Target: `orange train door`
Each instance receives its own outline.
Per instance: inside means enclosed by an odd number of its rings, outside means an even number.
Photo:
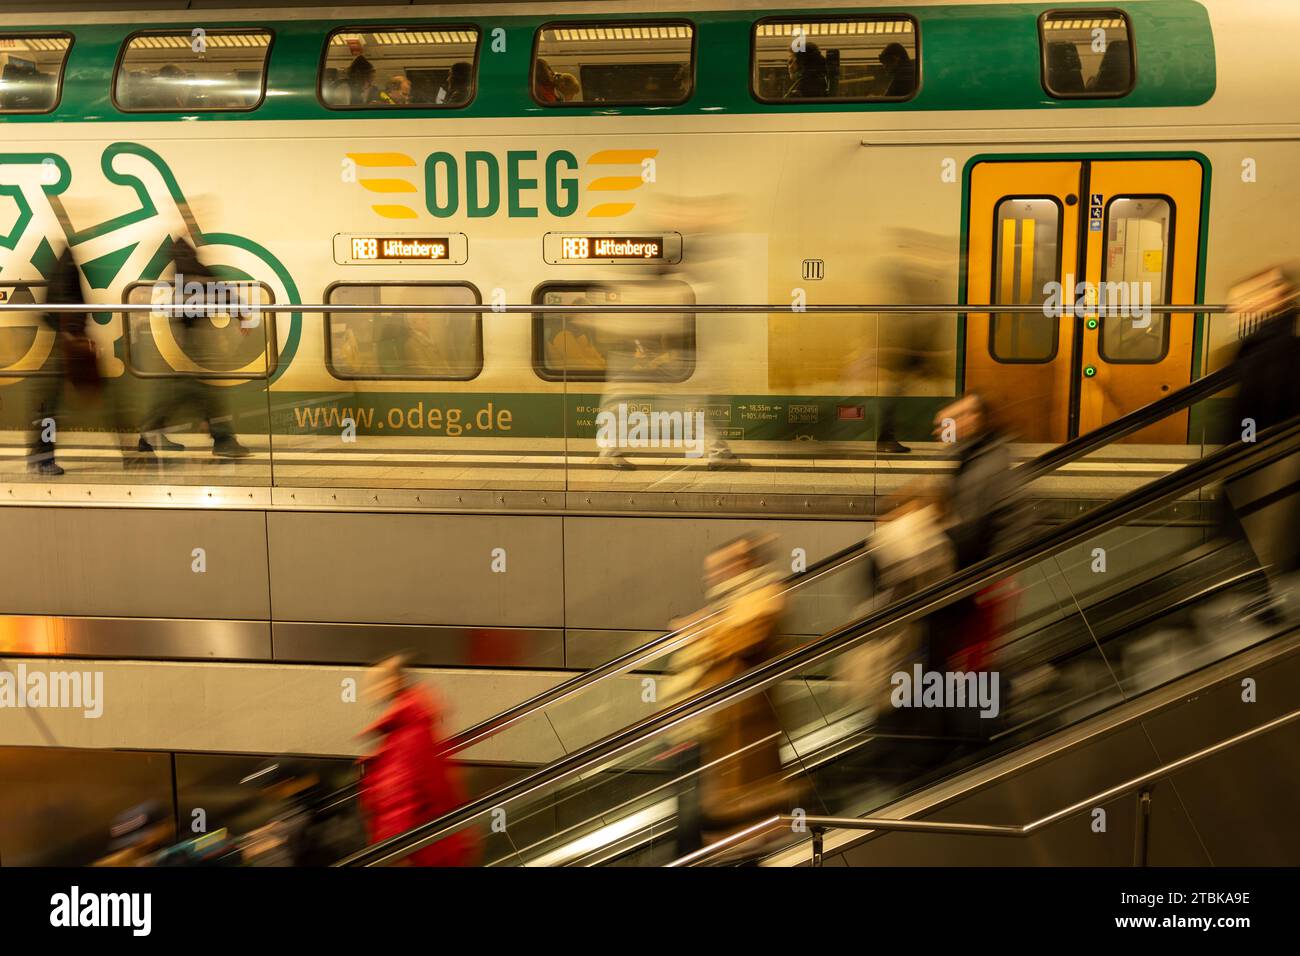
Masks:
[[[1190,382],[1192,370],[1193,314],[1162,316],[1144,312],[1144,305],[1194,301],[1197,277],[1202,169],[1194,159],[978,163],[970,173],[967,300],[968,304],[1049,306],[1031,313],[967,313],[965,387],[981,392],[1023,441],[1055,443],[1091,430]],[[1131,436],[1132,441],[1181,443],[1187,437],[1185,413]],[[1099,314],[1098,303],[1111,309]]]

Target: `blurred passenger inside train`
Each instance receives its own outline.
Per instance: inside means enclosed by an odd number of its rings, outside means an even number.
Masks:
[[[790,812],[798,803],[797,788],[783,779],[780,749],[784,735],[768,694],[757,692],[707,716],[698,743],[698,758],[688,762],[700,768],[694,794],[687,782],[682,802],[685,812],[678,848],[687,851],[700,843],[710,843],[774,813]],[[780,575],[765,557],[772,538],[747,536],[722,545],[705,558],[706,607],[674,626],[689,627],[698,622],[698,632],[671,660],[674,674],[667,689],[670,696],[695,695],[718,686],[771,659],[777,652],[776,639],[785,604]]]
[[[143,423],[137,447],[140,452],[150,454],[156,449],[178,451],[186,450],[183,445],[168,438],[163,431],[176,413],[186,409],[196,409],[213,440],[213,455],[223,458],[243,458],[252,453],[235,438],[232,420],[224,389],[204,382],[197,374],[183,374],[167,380],[164,388],[165,400],[159,402]],[[220,334],[214,323],[214,317],[198,310],[183,309],[169,319],[173,335],[184,353],[201,364],[205,354],[215,350],[214,337]],[[181,290],[192,282],[201,283],[205,289],[212,289],[217,280],[200,261],[196,250],[184,238],[173,242],[170,253],[177,291],[173,302],[180,304]],[[252,330],[241,320],[238,333],[247,335]]]
[[[153,865],[158,853],[174,840],[176,832],[174,816],[154,800],[127,809],[114,818],[110,826],[109,841],[106,854],[91,865],[98,867],[128,867]]]
[[[404,75],[399,74],[391,77],[387,82],[384,90],[379,94],[378,102],[384,105],[402,106],[410,103],[411,83]]]
[[[534,96],[542,103],[555,103],[562,102],[562,98],[556,87],[556,75],[546,59],[538,57],[535,63],[533,83]]]
[[[1081,93],[1085,91],[1082,62],[1077,48],[1073,42],[1055,41],[1048,44],[1046,51],[1047,86],[1056,94],[1067,93]]]
[[[690,93],[692,84],[689,65],[684,63],[679,65],[674,71],[671,88],[673,95],[672,99],[683,99]]]
[[[347,83],[349,91],[351,105],[355,106],[372,104],[379,99],[380,91],[375,82],[376,70],[372,63],[363,55],[358,55],[349,66],[347,72]]]
[[[33,401],[28,470],[50,478],[64,474],[64,469],[55,461],[55,448],[68,386],[85,395],[93,397],[101,393],[102,385],[95,347],[87,333],[87,316],[85,312],[47,311],[43,313],[44,323],[54,332],[55,337],[44,375],[33,378]],[[70,249],[65,248],[58,258],[49,281],[46,302],[52,305],[84,305],[80,271]]]
[[[447,90],[445,101],[447,105],[460,105],[467,104],[472,97],[473,71],[472,64],[466,61],[460,61],[453,64],[449,70]]]
[[[157,76],[158,82],[154,87],[153,103],[155,109],[184,109],[190,106],[191,90],[185,71],[174,64],[166,64],[159,69]]]
[[[792,50],[787,59],[787,68],[789,83],[783,97],[792,99],[815,98],[824,98],[830,95],[830,76],[826,58],[814,43],[808,42],[804,50]]]
[[[11,57],[0,70],[0,109],[17,112],[45,112],[53,109],[57,102],[58,79],[55,75],[41,72],[33,61],[25,63]]]
[[[402,834],[449,812],[465,802],[466,796],[456,768],[442,753],[440,730],[442,710],[428,691],[413,681],[406,667],[406,656],[397,654],[378,662],[365,674],[364,693],[369,702],[384,711],[360,736],[377,738],[377,747],[360,759],[362,773],[360,801],[370,842],[374,844]],[[474,834],[462,829],[406,857],[405,864],[419,866],[453,866],[472,865],[475,854]]]
[[[1098,71],[1087,83],[1087,90],[1096,93],[1113,93],[1125,91],[1131,82],[1130,46],[1127,40],[1113,40],[1107,43]]]
[[[341,77],[338,67],[328,67],[323,70],[321,84],[322,97],[328,106],[343,106],[350,104],[350,98],[345,80]]]
[[[879,55],[880,61],[887,71],[888,81],[884,94],[887,97],[905,97],[911,95],[915,88],[916,82],[915,65],[902,43],[894,42],[887,45]]]
[[[577,77],[573,74],[565,72],[554,73],[554,87],[563,102],[580,102],[582,98],[581,84]]]

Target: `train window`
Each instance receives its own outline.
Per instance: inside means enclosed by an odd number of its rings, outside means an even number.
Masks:
[[[536,32],[531,88],[534,99],[543,106],[584,105],[673,105],[687,101],[693,89],[694,26],[688,22],[649,20],[633,22],[581,22],[545,25]]]
[[[619,382],[684,381],[693,372],[695,344],[694,313],[550,313],[543,311],[534,314],[534,365],[544,379]],[[616,305],[624,302],[692,306],[696,300],[689,286],[682,282],[653,280],[603,283],[559,282],[543,284],[535,291],[533,301],[541,305]]]
[[[1117,10],[1075,10],[1067,12],[1047,12],[1039,20],[1042,53],[1042,83],[1047,93],[1058,98],[1096,98],[1124,96],[1133,90],[1136,68],[1131,28],[1126,14]]]
[[[126,112],[250,111],[258,107],[264,98],[266,64],[273,35],[267,29],[198,29],[179,31],[154,31],[132,35],[125,43],[117,65],[113,93],[117,108]]]
[[[187,285],[178,290],[173,279],[133,282],[126,287],[124,301],[128,304],[177,304],[200,300],[209,305],[230,305],[230,312],[215,312],[209,315],[159,312],[128,312],[123,314],[125,360],[132,373],[141,378],[201,377],[205,379],[234,380],[264,379],[275,371],[278,361],[275,313],[256,310],[254,305],[274,303],[273,291],[263,283],[233,279],[216,282],[202,290],[198,300]]]
[[[1102,301],[1121,314],[1102,316],[1099,352],[1106,362],[1135,364],[1160,362],[1167,354],[1170,316],[1144,313],[1144,305],[1166,305],[1169,285],[1173,207],[1168,199],[1161,197],[1114,197],[1107,204],[1105,229],[1106,241],[1102,288],[1098,291]]]
[[[857,102],[903,100],[914,96],[918,82],[917,24],[906,16],[859,16],[840,18],[770,19],[755,23],[752,52],[752,92],[763,102],[797,102],[820,101]]]
[[[53,111],[59,100],[63,69],[73,39],[67,35],[0,35],[0,113],[41,113]]]
[[[333,376],[343,379],[470,380],[480,373],[483,363],[481,314],[474,312],[384,312],[329,313],[326,317],[326,363]],[[386,306],[419,305],[478,305],[482,301],[476,288],[466,283],[408,282],[337,282],[326,291],[325,302],[331,304]]]
[[[408,28],[348,28],[332,32],[327,40],[319,81],[320,102],[332,109],[383,108],[459,108],[468,105],[474,98],[476,87],[476,66],[480,32],[476,26],[436,26]]]
[[[1056,199],[1011,197],[1002,200],[997,206],[993,271],[992,303],[1008,305],[1042,305],[1048,296],[1049,284],[1059,280],[1060,269],[1059,258],[1061,210]],[[995,314],[990,327],[990,353],[995,360],[1005,363],[1042,363],[1051,361],[1057,353],[1060,321],[1057,317],[1039,311]]]

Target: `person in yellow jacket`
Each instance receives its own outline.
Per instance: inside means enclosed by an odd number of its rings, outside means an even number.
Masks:
[[[671,685],[677,693],[692,696],[719,685],[770,659],[776,652],[774,640],[786,600],[778,576],[761,561],[761,541],[743,537],[714,551],[705,562],[708,606],[692,618],[698,623],[698,632],[673,659],[678,678]],[[754,693],[705,717],[699,739],[698,814],[702,840],[707,844],[769,815],[794,810],[797,788],[783,782],[780,755],[782,730],[766,693]]]

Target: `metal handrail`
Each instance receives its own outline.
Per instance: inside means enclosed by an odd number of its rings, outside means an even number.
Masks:
[[[640,664],[676,650],[692,634],[724,611],[719,610],[683,627],[664,634],[614,659],[544,691],[449,738],[441,751],[447,755],[455,754],[501,731],[551,704],[568,698],[601,681],[633,669]],[[1028,483],[1096,449],[1128,435],[1232,384],[1237,379],[1235,366],[1227,366],[1177,391],[1095,430],[1061,445],[1019,466],[1013,474],[1020,483]],[[788,592],[848,563],[862,552],[867,543],[864,539],[820,560],[801,572],[790,575],[782,581]]]
[[[821,865],[823,833],[828,829],[874,830],[1024,838],[1052,824],[1179,771],[1219,752],[1276,729],[1300,718],[1300,708],[1279,717],[1125,781],[1023,825],[1005,825],[949,822],[873,817],[848,817],[777,814],[669,863],[667,867],[695,866],[749,841],[783,828],[799,833],[798,826],[806,827],[813,845],[813,866]],[[792,849],[800,840],[784,849]]]
[[[1256,469],[1292,452],[1300,433],[1300,421],[1293,421],[1262,433],[1254,444],[1232,444],[1163,478],[1092,510],[1007,554],[994,556],[977,563],[890,606],[837,629],[819,639],[765,663],[612,734],[434,820],[351,855],[335,865],[380,865],[406,857],[509,801],[602,766],[619,756],[696,718],[718,710],[896,626],[930,614],[1061,549],[1079,543],[1122,522],[1149,513],[1169,499],[1213,481],[1243,462]]]
[[[704,303],[590,304],[547,305],[542,303],[405,305],[262,303],[243,303],[249,312],[374,313],[464,313],[627,314],[832,313],[939,314],[959,313],[1042,314],[1052,317],[1131,314],[1122,305],[1101,303],[1087,306],[1080,301],[1063,309],[1047,310],[1041,305],[1001,305],[974,303],[950,305],[918,304],[914,305],[822,304],[711,304]],[[190,315],[206,313],[225,314],[240,308],[240,303],[213,304],[157,303],[8,303],[0,304],[0,311],[151,313],[181,312]],[[1141,314],[1230,314],[1238,310],[1224,304],[1154,304],[1141,307]],[[5,282],[0,285],[28,285],[20,282]]]

